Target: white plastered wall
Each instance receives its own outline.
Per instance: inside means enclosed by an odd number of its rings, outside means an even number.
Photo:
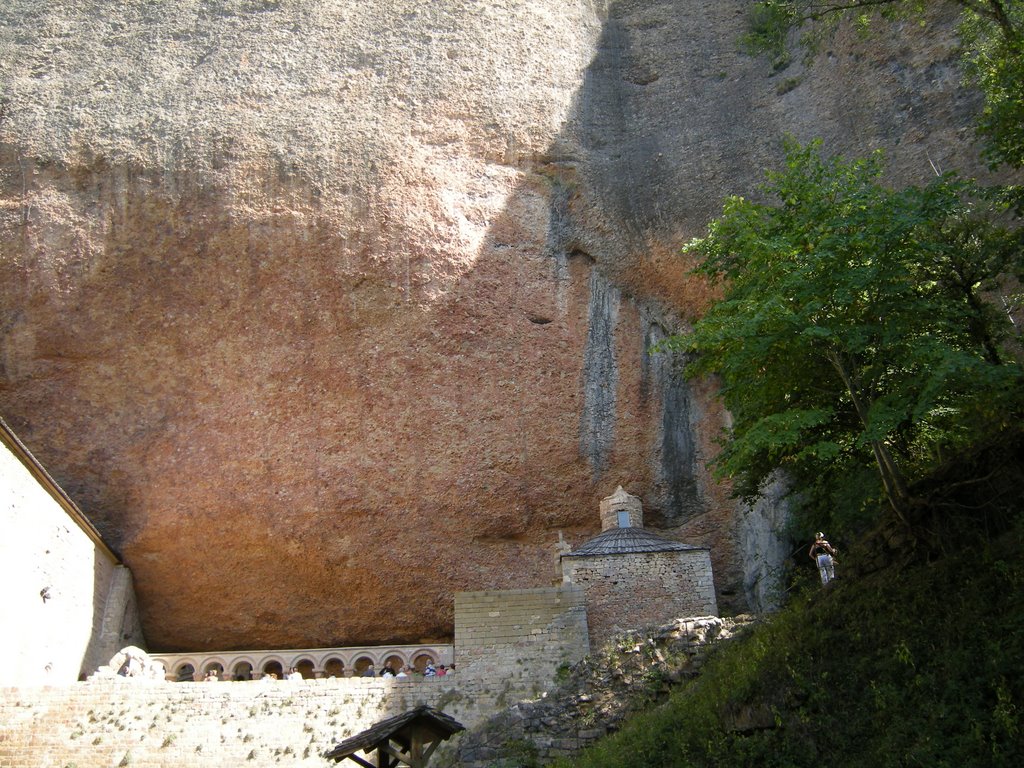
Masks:
[[[133,630],[137,625],[130,575],[106,547],[98,543],[73,517],[50,488],[29,468],[33,464],[5,436],[0,445],[0,582],[3,592],[0,614],[0,685],[13,686],[59,684],[76,681],[82,673],[93,672],[97,657],[109,658],[121,645],[141,644],[141,634]],[[123,608],[112,618],[110,602]]]

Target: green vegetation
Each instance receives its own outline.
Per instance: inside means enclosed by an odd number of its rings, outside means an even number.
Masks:
[[[718,374],[733,423],[717,462],[718,474],[735,480],[737,493],[753,498],[766,479],[781,468],[800,491],[798,502],[816,510],[817,525],[859,530],[881,494],[906,527],[916,529],[925,505],[912,486],[985,443],[1018,430],[1024,406],[1024,370],[1019,359],[1019,343],[1007,314],[996,302],[1013,301],[1013,281],[1024,274],[1023,232],[996,224],[1004,209],[989,191],[948,175],[925,187],[893,191],[880,185],[880,157],[851,161],[821,157],[819,144],[802,147],[789,142],[785,169],[772,173],[762,191],[767,203],[732,197],[706,235],[685,248],[704,257],[697,271],[722,284],[725,296],[688,333],[667,343],[692,355],[687,375]],[[833,520],[823,519],[821,508],[833,510]]]
[[[932,564],[922,563],[835,582],[830,589],[809,588],[744,643],[731,646],[712,659],[699,679],[674,693],[668,703],[630,721],[620,733],[602,740],[572,765],[581,766],[811,766],[1016,766],[1024,763],[1024,566],[1019,557],[1022,531],[1018,529],[981,553],[964,550]]]
[[[767,479],[780,473],[789,481],[797,537],[819,526],[856,543],[839,565],[840,580],[823,590],[809,561],[792,586],[790,603],[746,640],[718,651],[701,676],[584,753],[574,765],[588,766],[1014,766],[1024,764],[1024,435],[1024,370],[1020,332],[1010,318],[1020,305],[1024,263],[1021,187],[988,188],[947,174],[927,186],[893,190],[882,185],[880,156],[851,160],[824,156],[820,144],[788,144],[784,169],[770,174],[756,202],[733,196],[706,235],[685,248],[702,259],[697,271],[719,284],[723,297],[688,334],[667,342],[688,355],[688,375],[716,374],[733,421],[715,468],[742,497],[754,497]],[[978,125],[985,161],[1008,170],[1024,168],[1024,7],[1020,0],[949,0],[960,9],[961,63],[986,100]],[[791,32],[802,29],[808,50],[840,19],[853,19],[867,34],[881,18],[929,19],[920,0],[858,0],[837,4],[800,0],[769,0],[752,4],[747,50],[768,53],[776,70],[789,64]]]

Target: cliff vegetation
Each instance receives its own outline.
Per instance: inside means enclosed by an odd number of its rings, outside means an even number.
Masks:
[[[743,641],[721,650],[702,676],[588,751],[575,765],[758,766],[865,765],[890,766],[1019,765],[1024,757],[1024,715],[1022,510],[1022,361],[1019,326],[1020,279],[1024,272],[1019,179],[1024,124],[1014,118],[1024,101],[1009,79],[1024,66],[1024,3],[961,1],[961,58],[985,100],[978,124],[985,158],[1012,183],[982,186],[954,175],[940,175],[931,184],[891,189],[880,183],[879,157],[850,160],[823,156],[821,146],[790,143],[786,165],[769,176],[756,201],[733,196],[704,236],[686,247],[702,257],[700,270],[722,286],[724,296],[689,333],[670,342],[694,357],[691,374],[717,374],[733,422],[717,465],[719,474],[734,479],[739,493],[753,497],[766,481],[780,473],[790,481],[796,539],[823,524],[842,540],[839,579],[822,587],[803,550],[796,551],[788,605]],[[840,13],[834,5],[797,1],[757,3],[751,40],[785,67],[785,33]],[[875,6],[911,19],[921,3],[851,3],[863,26],[878,20],[864,14]]]
[[[1024,569],[1019,558],[1022,530],[1019,524],[1012,532],[981,546],[960,548],[936,562],[895,563],[872,573],[842,575],[829,590],[811,585],[743,643],[731,645],[709,663],[700,679],[676,691],[668,702],[633,719],[618,733],[601,741],[573,764],[582,768],[635,765],[664,766],[810,766],[825,763],[838,766],[1015,766],[1024,759],[1021,718],[1024,707],[1024,673],[1020,661],[1024,647]]]

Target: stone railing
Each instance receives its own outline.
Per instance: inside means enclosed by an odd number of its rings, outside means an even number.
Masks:
[[[434,664],[450,666],[453,661],[453,645],[434,644],[279,650],[257,650],[168,654],[151,654],[151,658],[163,664],[169,680],[188,681],[202,681],[210,671],[216,671],[218,678],[225,680],[249,680],[271,675],[281,676],[293,667],[306,679],[359,676],[372,664],[378,675],[388,663],[395,670],[406,667],[413,667],[421,671],[428,661]]]

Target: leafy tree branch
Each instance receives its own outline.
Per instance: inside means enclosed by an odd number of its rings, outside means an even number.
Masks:
[[[698,271],[724,286],[724,296],[688,334],[672,338],[670,345],[690,353],[689,375],[717,374],[733,423],[716,466],[720,475],[732,478],[739,494],[752,497],[773,473],[783,468],[803,487],[814,486],[826,497],[843,493],[844,483],[873,467],[878,491],[905,525],[913,528],[916,504],[912,484],[950,455],[988,434],[1009,427],[1024,402],[1024,370],[1012,344],[1012,325],[993,300],[1008,277],[1024,269],[1022,233],[996,224],[1000,208],[971,183],[948,175],[927,186],[894,191],[880,185],[881,156],[848,161],[823,157],[818,142],[805,147],[788,142],[785,169],[770,174],[763,191],[770,202],[758,203],[733,196],[705,235],[685,247],[702,258]]]

